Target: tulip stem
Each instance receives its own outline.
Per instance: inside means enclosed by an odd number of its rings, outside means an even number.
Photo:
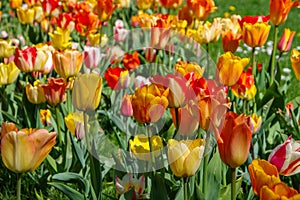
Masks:
[[[58,134],[59,144],[62,144],[63,138],[61,131],[61,129],[59,117],[59,112],[60,114],[59,107],[57,106],[55,106],[56,117],[57,129]]]
[[[184,177],[183,181],[184,179],[184,200],[188,200],[188,177]]]
[[[231,200],[236,200],[236,168],[231,168]]]
[[[17,194],[17,200],[21,200],[21,179],[22,173],[17,173],[17,182],[16,186]]]
[[[207,66],[206,75],[207,73],[207,78],[209,78],[210,69],[208,68],[210,68],[209,64],[210,66],[209,57],[209,43],[207,43],[206,46],[206,54]]]
[[[149,144],[149,149],[152,163],[152,167],[156,166],[155,165],[155,158],[153,152],[153,148],[151,140],[152,136],[151,130],[149,129],[151,129],[150,125],[147,125],[146,128],[147,135]],[[154,169],[153,170],[154,172]]]
[[[272,85],[274,81],[275,65],[276,49],[277,41],[277,37],[278,27],[276,24],[274,27],[273,43],[272,57],[270,58],[272,59],[271,62],[270,79],[270,86]]]
[[[253,47],[252,50],[252,73],[255,78],[257,71],[257,69],[255,59],[255,47]]]
[[[203,185],[202,190],[203,188],[203,192],[204,196],[206,194],[207,186],[207,169],[209,158],[208,152],[208,148],[210,140],[210,134],[211,133],[207,132],[205,140],[205,145],[203,167]]]

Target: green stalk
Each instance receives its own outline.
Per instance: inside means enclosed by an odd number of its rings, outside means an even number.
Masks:
[[[153,153],[153,149],[151,140],[152,134],[150,130],[150,126],[148,125],[146,125],[146,129],[149,145],[150,155],[152,163],[152,167],[155,167],[155,158]],[[155,170],[156,169],[153,169],[153,173]]]
[[[59,144],[62,144],[63,142],[63,138],[61,130],[61,126],[59,118],[59,112],[60,114],[59,107],[57,106],[55,106],[56,117],[57,129],[58,134]]]
[[[183,178],[184,182],[184,200],[188,200],[188,177],[185,177]]]
[[[205,140],[206,141],[205,146],[204,154],[203,173],[203,192],[204,196],[206,194],[207,186],[207,170],[209,158],[209,155],[207,154],[208,150],[209,142],[210,138],[210,134],[211,133],[207,132],[207,136]]]
[[[255,59],[255,47],[253,47],[252,50],[252,73],[255,78],[257,71],[257,69]]]
[[[22,173],[17,173],[17,182],[16,186],[17,194],[17,200],[21,200],[21,179]]]
[[[206,53],[207,66],[206,75],[207,73],[207,78],[209,78],[210,68],[209,63],[210,65],[209,60],[209,43],[207,43],[206,46],[206,51],[207,55]]]
[[[276,51],[277,39],[278,26],[276,24],[274,27],[273,43],[272,58],[271,66],[270,77],[270,87],[273,84],[274,80],[275,64]]]
[[[231,200],[236,200],[236,168],[231,168]]]

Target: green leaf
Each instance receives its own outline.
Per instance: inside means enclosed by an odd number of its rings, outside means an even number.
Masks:
[[[55,159],[53,159],[49,154],[46,158],[45,162],[48,163],[48,164],[55,173],[57,172],[57,165]]]
[[[75,150],[75,154],[78,159],[80,162],[82,167],[86,166],[85,165],[85,161],[84,154],[82,150],[76,141],[77,140],[73,137],[71,137],[71,141],[74,149]]]
[[[231,183],[221,188],[220,192],[220,196],[219,196],[218,200],[226,200],[231,199]],[[244,176],[242,175],[241,177],[236,180],[236,194],[237,196],[241,187],[242,181]]]
[[[164,179],[158,174],[156,174],[151,177],[152,184],[151,187],[151,191],[150,195],[151,199],[160,200],[165,200],[169,199],[168,196],[164,182]]]
[[[179,190],[176,195],[175,200],[183,200],[184,198],[184,189],[183,184]]]
[[[74,189],[69,186],[65,185],[64,183],[54,182],[49,182],[48,184],[53,186],[62,192],[72,200],[83,200],[85,199],[84,196]]]

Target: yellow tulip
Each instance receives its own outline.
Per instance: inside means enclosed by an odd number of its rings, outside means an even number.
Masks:
[[[16,47],[12,46],[12,42],[9,40],[4,40],[0,39],[0,58],[7,58],[11,57],[14,53],[15,52],[15,48]]]
[[[52,124],[51,121],[51,111],[48,109],[41,109],[40,112],[40,119],[43,125],[46,126],[50,126]]]
[[[273,186],[274,187],[263,186],[260,191],[260,200],[281,200],[281,199],[298,200],[300,199],[300,195],[297,190],[293,189],[295,188],[290,187],[283,182],[280,182]]]
[[[0,85],[5,85],[13,83],[17,78],[20,72],[20,71],[17,67],[13,61],[8,64],[0,63]]]
[[[74,82],[73,89],[72,98],[73,102],[72,102],[75,108],[82,111],[91,111],[95,110],[98,106],[100,102],[101,95],[102,89],[102,79],[99,75],[95,74],[82,74],[78,75]]]
[[[15,130],[8,130],[8,132],[2,132],[1,145],[1,150],[2,160],[5,166],[12,171],[18,173],[33,171],[40,165],[49,153],[56,142],[56,133],[54,132],[49,133],[46,129],[27,129]],[[2,123],[2,128],[6,126],[6,123]]]
[[[62,29],[58,27],[57,28],[54,32],[55,33],[49,33],[49,35],[51,38],[51,43],[54,48],[58,50],[63,50],[72,46],[72,42],[70,42],[71,39],[70,34],[70,30],[68,29]]]
[[[35,9],[33,8],[25,8],[19,7],[21,8],[17,8],[17,16],[19,20],[22,24],[33,24],[35,17]]]
[[[243,40],[248,46],[253,47],[259,47],[264,45],[267,40],[270,30],[271,26],[266,22],[258,22],[254,24],[244,22],[243,26],[242,35]]]
[[[175,70],[175,74],[183,77],[189,73],[193,73],[195,78],[196,79],[197,79],[201,78],[204,72],[204,68],[199,66],[196,62],[190,62],[180,61],[174,65]]]
[[[84,122],[83,112],[72,112],[74,113],[69,113],[67,117],[66,115],[65,119],[64,117],[65,123],[68,129],[72,134],[73,135],[75,135],[76,128],[78,123],[82,123],[83,126]]]
[[[34,104],[39,104],[45,102],[46,102],[46,100],[44,90],[39,80],[37,80],[33,83],[33,87],[30,83],[27,83],[26,90],[26,94],[28,101]]]
[[[225,52],[227,53],[221,55],[218,59],[217,67],[218,69],[218,77],[220,82],[225,85],[230,86],[234,85],[239,79],[246,65],[249,63],[250,59],[248,58],[241,58],[237,56],[235,56],[230,52]]]
[[[149,140],[148,137],[142,134],[137,134],[139,135],[134,136],[133,140],[131,139],[129,140],[129,144],[131,152],[139,159],[142,160],[149,161],[151,160],[151,156]],[[163,146],[162,142],[162,138],[160,136],[154,135],[156,136],[152,136],[150,140],[151,141],[152,153],[154,156],[155,157],[159,156],[160,154],[160,150]]]
[[[198,169],[202,160],[205,147],[205,142],[204,140],[199,138],[200,139],[191,140],[187,140],[177,141],[173,139],[168,140],[168,158],[170,165],[171,169],[175,176],[180,177],[189,177],[194,175]]]
[[[262,122],[262,117],[257,115],[256,113],[253,113],[250,118],[250,120],[253,126],[253,133],[256,133],[260,130]]]
[[[295,49],[294,48],[291,52],[290,61],[291,59],[292,68],[298,80],[300,80],[300,52]]]
[[[66,78],[70,77],[71,76],[76,76],[79,72],[80,68],[81,69],[83,61],[83,54],[80,52],[76,50],[65,49],[64,51],[57,51],[53,53],[53,59],[54,69],[61,77]]]
[[[203,22],[200,23],[197,30],[196,34],[194,35],[194,39],[201,44],[205,44],[212,43],[216,42],[219,38],[221,34],[222,28],[221,22],[220,18],[215,18],[213,22],[213,23],[206,21],[204,25]]]

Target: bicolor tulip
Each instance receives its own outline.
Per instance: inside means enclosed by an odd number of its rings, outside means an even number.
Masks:
[[[83,54],[77,50],[74,50],[66,49],[62,51],[55,51],[53,54],[53,59],[54,69],[58,75],[59,74],[61,77],[66,78],[76,76],[79,72],[82,66],[83,62]]]
[[[52,106],[56,106],[60,103],[64,102],[66,99],[66,89],[67,85],[64,79],[62,78],[55,78],[52,77],[48,78],[48,83],[42,85],[47,103],[51,105]]]
[[[279,176],[276,166],[272,165],[272,164],[265,160],[259,159],[254,159],[250,165],[248,167],[251,182],[254,194],[259,195],[262,187],[265,186],[271,187],[281,182]]]
[[[168,161],[170,165],[170,167],[175,176],[180,177],[190,177],[194,175],[198,169],[202,160],[205,148],[205,142],[203,139],[197,138],[199,139],[191,140],[186,140],[178,141],[173,139],[169,139],[167,147],[168,147]]]
[[[260,193],[260,200],[281,200],[283,199],[296,200],[300,199],[300,194],[298,194],[298,191],[291,187],[290,187],[283,182],[280,182],[271,187],[266,186],[266,185],[261,188]]]
[[[12,41],[10,40],[4,40],[0,39],[0,58],[8,58],[12,56],[15,52],[15,48],[12,44]]]
[[[116,8],[117,8],[117,5],[113,3],[115,2],[112,0],[97,0],[97,5],[96,5],[98,17],[101,22],[108,21]]]
[[[56,18],[57,26],[62,29],[67,29],[71,32],[73,31],[75,26],[75,22],[71,20],[73,20],[73,18],[72,13],[70,13],[62,12],[64,13],[60,13],[58,18],[57,19]]]
[[[235,96],[242,99],[250,100],[254,98],[256,94],[257,90],[256,85],[255,87],[254,76],[249,72],[243,72],[240,77],[236,84],[232,86],[232,91]]]
[[[0,85],[7,85],[12,83],[17,79],[20,72],[20,71],[17,67],[13,61],[7,64],[1,63],[0,64]]]
[[[128,70],[118,67],[114,67],[116,68],[108,68],[106,72],[104,74],[104,78],[105,78],[107,82],[109,87],[114,90],[120,90],[120,89],[128,87],[129,81],[129,74]]]
[[[174,66],[176,76],[177,75],[182,76],[180,77],[184,77],[189,73],[193,73],[194,78],[197,79],[201,78],[204,72],[204,67],[199,66],[199,64],[195,62],[178,61]]]
[[[101,24],[99,19],[97,15],[93,12],[92,12],[88,10],[82,9],[73,16],[75,20],[75,28],[78,33],[82,36],[86,37],[88,35],[97,31],[97,29],[101,28]],[[102,2],[105,3],[105,1]],[[86,9],[88,9],[87,7]]]
[[[29,83],[27,83],[26,88],[26,95],[29,102],[35,104],[40,104],[46,102],[46,99],[43,87],[39,80],[36,80],[32,85]]]
[[[179,7],[180,7],[183,2],[183,0],[160,0],[160,4],[164,7],[166,8],[175,9]]]
[[[285,28],[283,33],[277,44],[277,49],[281,52],[286,52],[290,50],[294,36],[296,32],[292,31],[289,29]]]
[[[248,64],[250,60],[249,58],[241,58],[237,56],[235,56],[230,52],[226,52],[226,53],[221,55],[218,59],[217,68],[217,78],[219,79],[220,83],[229,86],[236,84],[240,77],[244,69]]]
[[[197,19],[202,21],[206,19],[209,15],[210,13],[215,11],[217,8],[213,0],[187,0],[187,6],[192,10],[193,14]]]
[[[79,74],[75,79],[73,87],[72,96],[72,102],[74,107],[79,110],[84,111],[93,111],[99,106],[101,97],[102,87],[102,79],[99,75],[92,73],[90,74]]]
[[[250,117],[246,117],[243,113],[239,115],[235,113],[230,111],[231,112],[226,113],[225,121],[224,122],[224,126],[221,131],[219,138],[216,138],[221,159],[224,163],[232,168],[235,168],[243,164],[247,159],[249,154],[250,146],[252,139],[252,134],[253,130],[252,125],[250,121]]]
[[[153,136],[149,138],[146,135],[140,134],[136,135],[135,134],[134,138],[129,140],[129,144],[130,150],[138,159],[146,161],[153,161],[152,158],[155,157],[159,156],[161,153],[160,151],[163,146],[162,139],[160,136],[156,135]],[[150,146],[149,141],[150,139],[151,145],[151,152],[150,150]]]
[[[300,80],[300,52],[295,49],[294,48],[291,52],[290,61],[291,59],[292,68],[295,74],[297,79]]]
[[[270,20],[273,24],[277,26],[282,24],[285,23],[286,20],[289,12],[290,12],[291,8],[298,6],[299,2],[298,1],[286,0],[270,0]]]
[[[95,46],[84,46],[84,63],[85,65],[88,69],[92,69],[97,68],[101,60],[101,57],[104,55],[101,55],[100,48]]]
[[[253,133],[256,133],[260,130],[262,122],[262,117],[257,115],[258,114],[254,113],[252,114],[250,119],[253,127]]]
[[[268,24],[269,18],[269,17],[262,16],[258,16],[250,17],[252,16],[247,16],[241,19],[240,21],[240,25],[242,30],[242,38],[245,44],[246,44],[251,47],[259,47],[263,46],[266,42],[270,31],[271,26]]]
[[[241,34],[235,34],[232,30],[228,30],[230,31],[224,32],[222,34],[222,45],[223,49],[225,52],[229,51],[233,53],[236,52],[237,49],[240,43],[242,36]]]
[[[135,199],[139,199],[139,196],[144,192],[145,186],[145,176],[143,175],[141,175],[139,179],[133,177],[131,173],[129,174],[127,174],[121,179],[116,176],[115,178],[115,182],[116,192],[121,195],[131,190],[132,189],[134,189],[135,193],[134,193],[132,198]]]
[[[132,96],[127,94],[126,93],[123,97],[121,105],[120,112],[123,116],[129,117],[133,115],[132,101]]]
[[[123,42],[125,41],[127,36],[129,32],[129,30],[124,27],[124,25],[123,21],[118,19],[118,20],[115,21],[115,24],[113,28],[114,36],[114,40],[117,42]]]
[[[165,89],[160,86],[154,85],[156,84],[152,84],[150,85],[145,85],[140,88],[137,88],[132,96],[133,115],[136,121],[140,123],[153,123],[159,120],[163,115],[165,111],[168,106],[168,101],[167,97],[169,93],[169,89]]]
[[[140,63],[139,55],[137,51],[135,51],[131,54],[129,53],[125,53],[123,57],[123,61],[122,59],[123,64],[127,70],[133,70],[139,67]]]
[[[2,160],[5,166],[10,170],[14,172],[19,173],[33,171],[40,165],[49,153],[56,142],[56,132],[49,132],[45,129],[29,129],[27,128],[19,130],[6,122],[2,123],[1,140],[1,150]]]
[[[51,111],[48,109],[41,109],[40,112],[40,119],[43,125],[46,126],[50,126],[52,124],[51,121]]]
[[[221,34],[222,27],[221,23],[220,18],[215,18],[213,22],[211,23],[208,21],[204,22],[206,23],[201,22],[198,26],[198,28],[196,34],[194,34],[194,39],[201,44],[205,44],[217,42]]]
[[[72,32],[68,29],[64,29],[57,27],[54,33],[49,33],[50,39],[51,37],[51,43],[54,48],[58,50],[63,50],[72,46],[72,42],[70,42],[71,38],[70,33]]]
[[[290,135],[284,143],[279,145],[273,150],[269,156],[268,161],[272,164],[276,166],[280,174],[287,176],[290,176],[296,174],[300,172],[300,142],[298,141],[294,141]]]
[[[68,129],[71,133],[74,136],[78,135],[80,134],[77,134],[75,133],[79,133],[81,130],[83,133],[82,132],[80,135],[84,135],[85,134],[84,131],[84,119],[83,112],[71,112],[73,113],[69,113],[64,119],[66,125]]]

